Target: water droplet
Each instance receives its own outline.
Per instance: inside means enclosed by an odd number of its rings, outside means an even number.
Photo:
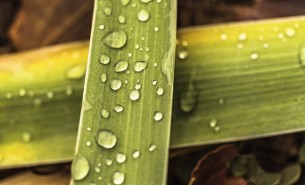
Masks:
[[[154,120],[157,121],[158,121],[162,120],[163,116],[164,115],[160,112],[155,112],[154,116]]]
[[[139,44],[135,44],[135,49],[139,49],[140,45]]]
[[[149,151],[152,152],[156,150],[157,148],[157,146],[153,144],[152,143],[149,147]]]
[[[247,33],[243,32],[239,34],[238,39],[241,41],[245,41],[247,38]]]
[[[217,126],[217,120],[216,119],[212,119],[209,123],[209,125],[212,129],[213,128]]]
[[[157,83],[156,79],[155,81],[154,79],[152,82],[153,85],[156,85]]]
[[[30,142],[32,138],[32,135],[28,132],[23,132],[22,135],[22,141],[25,142]]]
[[[86,71],[86,65],[81,64],[79,65],[74,66],[67,71],[66,76],[68,79],[75,80],[82,78],[85,75]]]
[[[147,62],[143,61],[137,61],[136,63],[135,61],[134,68],[135,73],[136,72],[140,72],[146,69],[147,65]]]
[[[156,66],[159,64],[155,63],[153,65],[154,67],[158,67]]]
[[[161,0],[155,0],[158,2],[156,3],[161,3],[163,1]]]
[[[100,63],[105,65],[109,64],[110,60],[110,57],[108,55],[102,54],[100,58]]]
[[[189,55],[188,51],[184,50],[182,50],[178,52],[178,55],[179,59],[183,60],[187,59]]]
[[[219,132],[220,131],[220,127],[218,126],[217,125],[214,129],[214,132]]]
[[[117,142],[117,138],[115,134],[112,131],[108,130],[102,129],[98,131],[97,132],[96,137],[95,137],[97,142],[100,146],[104,148],[109,149],[113,148],[116,144]]]
[[[98,178],[99,182],[100,181],[103,179],[100,175]]]
[[[101,171],[102,170],[98,167],[95,167],[95,171],[96,173],[100,173]]]
[[[138,84],[135,85],[135,89],[139,90],[141,88],[141,84],[136,83]]]
[[[159,31],[159,27],[154,27],[154,31],[157,32]]]
[[[121,4],[124,6],[127,6],[130,2],[130,0],[121,0]]]
[[[101,82],[105,83],[107,80],[107,74],[105,73],[103,73],[100,78]]]
[[[157,93],[159,96],[163,95],[164,91],[164,89],[160,87],[157,89]]]
[[[35,98],[34,100],[34,104],[36,107],[40,107],[42,104],[42,100],[39,98]]]
[[[103,10],[105,15],[108,16],[110,16],[112,13],[112,8],[110,7],[105,7]]]
[[[128,57],[132,57],[132,53],[128,53]]]
[[[101,116],[106,119],[108,118],[110,114],[108,113],[110,112],[104,109],[101,111]]]
[[[114,71],[117,72],[121,72],[125,71],[128,67],[129,64],[128,63],[126,60],[121,60],[117,62],[114,66]]]
[[[301,46],[299,50],[299,60],[301,65],[304,66],[305,66],[305,45],[301,45]]]
[[[71,95],[73,94],[73,88],[71,86],[67,86],[66,89],[66,95],[70,96]]]
[[[138,20],[143,22],[147,21],[150,17],[149,12],[146,10],[143,9],[139,11],[137,15]]]
[[[132,153],[132,157],[135,158],[135,159],[140,157],[140,151],[136,150]]]
[[[82,180],[87,176],[90,170],[90,166],[88,161],[82,154],[78,153],[75,157],[75,158],[72,165],[72,175],[73,179],[77,181]]]
[[[135,101],[139,99],[140,95],[138,90],[132,90],[129,95],[130,100]]]
[[[27,93],[26,89],[23,88],[19,90],[19,96],[23,97],[23,95],[24,97]]]
[[[296,33],[295,29],[291,27],[289,27],[285,29],[285,32],[288,37],[293,37]]]
[[[263,43],[263,48],[269,48],[269,44],[267,43]]]
[[[116,161],[119,163],[124,163],[126,160],[126,155],[122,153],[118,153],[116,156]]]
[[[124,108],[124,107],[118,104],[114,106],[114,111],[118,113],[122,112]]]
[[[102,30],[104,30],[105,26],[106,25],[101,24],[103,25],[99,25],[99,29]]]
[[[119,185],[123,184],[124,180],[125,180],[125,176],[123,172],[117,171],[115,172],[114,173],[112,177],[113,182],[115,185]]]
[[[87,141],[86,143],[86,147],[87,145],[88,147],[91,146],[92,143],[89,141]]]
[[[122,82],[121,81],[117,79],[113,79],[110,84],[110,88],[115,91],[120,89],[122,85]]]
[[[87,127],[87,131],[91,131],[93,129],[91,127]]]
[[[113,160],[109,158],[107,158],[105,162],[107,166],[111,166],[113,164]]]
[[[54,97],[54,93],[50,91],[51,92],[47,92],[46,96],[48,97],[46,98],[52,99]]]
[[[126,21],[125,17],[121,15],[119,15],[118,19],[119,23],[124,24]]]
[[[220,35],[220,39],[224,41],[225,40],[227,40],[227,35],[224,33]]]
[[[126,44],[127,40],[127,36],[125,32],[123,30],[119,29],[115,29],[110,31],[103,37],[102,42],[102,43],[111,48],[117,49],[121,48]]]
[[[254,53],[256,52],[252,53],[251,52],[250,59],[254,60],[258,60],[259,58],[259,57],[258,53]]]

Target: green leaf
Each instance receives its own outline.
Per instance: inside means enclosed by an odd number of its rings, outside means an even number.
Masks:
[[[131,3],[123,1],[96,0],[88,67],[84,93],[76,152],[77,156],[72,167],[73,184],[78,185],[91,183],[112,184],[148,185],[165,184],[167,167],[171,114],[176,31],[176,0],[148,1],[143,0]],[[89,171],[86,164],[89,164]],[[154,86],[153,81],[157,82]]]

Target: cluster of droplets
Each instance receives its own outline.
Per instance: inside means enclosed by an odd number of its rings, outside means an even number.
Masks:
[[[218,121],[216,119],[212,119],[211,121],[210,119],[209,126],[209,127],[213,129],[215,133],[216,132],[219,132],[220,130],[220,126],[218,125]]]

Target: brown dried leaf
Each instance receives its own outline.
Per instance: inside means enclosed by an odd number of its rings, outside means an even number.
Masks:
[[[235,145],[230,144],[226,145],[223,145],[216,149],[210,152],[202,158],[200,160],[197,165],[194,169],[192,173],[192,177],[188,185],[247,185],[247,180],[239,177],[228,177],[228,171],[227,164],[232,160],[239,155],[238,149]]]
[[[11,40],[17,49],[22,50],[60,43],[78,40],[88,39],[90,35],[92,17],[93,7],[93,0],[51,0],[23,0],[18,14],[14,22],[9,31],[9,35]]]

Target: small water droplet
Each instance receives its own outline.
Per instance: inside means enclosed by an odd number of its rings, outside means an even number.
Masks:
[[[99,182],[100,181],[103,179],[100,175],[98,178]]]
[[[50,91],[51,92],[47,92],[46,96],[48,97],[46,98],[52,99],[54,97],[54,93]]]
[[[105,162],[107,166],[111,166],[113,164],[113,160],[109,158],[107,158]]]
[[[269,48],[269,44],[267,43],[263,43],[263,48]]]
[[[238,39],[241,41],[245,41],[247,38],[247,33],[243,32],[239,34]]]
[[[135,73],[136,72],[140,72],[146,69],[147,67],[147,62],[143,61],[137,61],[136,63],[135,61],[134,68]]]
[[[110,57],[108,55],[102,54],[100,58],[100,63],[105,65],[109,64],[110,60]]]
[[[153,85],[156,85],[157,83],[156,79],[155,81],[154,79],[152,82]]]
[[[117,138],[115,134],[111,131],[110,130],[100,129],[102,130],[97,131],[96,136],[95,138],[97,142],[100,146],[104,148],[109,149],[113,148],[115,146],[117,142]]]
[[[87,127],[87,131],[91,131],[93,129],[91,127]]]
[[[259,58],[259,54],[254,52],[255,53],[251,53],[250,58],[250,59],[254,60],[258,60]]]
[[[164,89],[160,87],[157,89],[157,93],[159,96],[163,95],[164,91]]]
[[[72,175],[73,179],[77,181],[82,180],[87,176],[90,170],[90,165],[88,161],[82,154],[78,153],[77,153],[73,162],[72,167]]]
[[[139,44],[135,44],[135,49],[139,49],[140,45]]]
[[[114,71],[117,72],[122,72],[126,70],[127,70],[129,63],[128,65],[128,61],[125,60],[121,60],[117,62],[114,66]]]
[[[99,24],[99,29],[102,30],[104,30],[105,26],[106,25],[101,24],[100,26]]]
[[[126,21],[125,16],[119,15],[118,20],[119,23],[124,24]]]
[[[40,107],[42,104],[42,100],[39,98],[35,98],[34,100],[34,104],[36,107]]]
[[[108,16],[110,16],[112,13],[112,8],[110,7],[105,7],[103,10],[105,15]]]
[[[79,65],[74,66],[67,71],[66,76],[68,79],[75,80],[82,78],[85,75],[86,71],[86,65],[81,64]]]
[[[157,32],[159,31],[159,27],[154,27],[154,31]]]
[[[138,90],[132,90],[129,95],[130,100],[135,101],[139,99],[140,95]]]
[[[122,153],[118,153],[116,156],[116,161],[119,163],[124,163],[125,162],[127,157],[126,156],[126,155]]]
[[[87,145],[88,147],[91,146],[92,143],[89,141],[87,141],[86,143],[86,147]]]
[[[140,157],[140,151],[139,150],[135,150],[136,151],[133,151],[132,156],[134,159],[135,157],[135,159]]]
[[[132,53],[128,53],[128,57],[132,57]]]
[[[154,67],[158,67],[156,66],[159,64],[155,63],[153,65]]]
[[[224,33],[223,32],[220,36],[220,39],[224,41],[225,40],[227,40],[227,35]]]
[[[219,132],[220,131],[220,127],[218,126],[217,125],[214,129],[214,132]]]
[[[183,60],[187,59],[189,55],[188,51],[184,50],[182,50],[178,52],[178,55],[179,59]]]
[[[122,82],[121,81],[117,79],[113,79],[110,84],[110,88],[115,91],[120,89],[122,85]]]
[[[288,37],[293,37],[296,33],[295,29],[291,27],[289,27],[285,29],[285,32]]]
[[[124,107],[118,104],[114,106],[114,111],[118,113],[122,112],[124,109]]]
[[[153,144],[152,143],[149,147],[149,151],[152,152],[156,150],[157,148],[157,146]]]
[[[138,84],[135,85],[135,89],[139,90],[141,88],[141,84],[136,83]]]
[[[22,88],[19,90],[19,96],[23,97],[23,95],[24,97],[27,93],[26,89]]]
[[[161,121],[163,118],[163,114],[160,112],[155,112],[154,116],[154,120],[157,121]]]
[[[109,111],[108,111],[104,109],[101,111],[101,116],[106,119],[108,118],[110,114]]]
[[[130,2],[130,0],[121,0],[121,4],[124,6],[127,6]]]
[[[163,1],[161,0],[155,0],[158,2],[156,3],[161,3]]]
[[[216,119],[212,119],[209,123],[209,125],[212,129],[213,128],[217,126],[217,120]]]
[[[218,101],[219,104],[222,105],[224,104],[224,99],[222,98],[221,97]]]
[[[143,22],[147,21],[150,17],[149,12],[146,10],[143,9],[139,11],[137,15],[138,20],[142,22]]]
[[[32,139],[32,135],[28,132],[23,132],[22,135],[22,141],[25,142],[30,142]]]
[[[107,80],[107,74],[105,73],[103,73],[100,78],[101,82],[105,83]]]
[[[111,48],[117,49],[121,48],[126,44],[127,40],[127,36],[125,32],[123,30],[119,29],[114,29],[110,31],[103,37],[102,42],[102,43]]]
[[[73,94],[73,88],[71,86],[67,86],[66,89],[66,95],[70,96],[71,95]]]
[[[129,82],[127,81],[129,80],[126,80],[124,82],[126,86]]]
[[[96,173],[100,173],[101,171],[102,170],[98,167],[95,167],[95,171]]]
[[[112,177],[113,182],[115,185],[119,185],[123,184],[123,183],[125,179],[125,174],[123,172],[117,171],[115,172],[114,173]]]

